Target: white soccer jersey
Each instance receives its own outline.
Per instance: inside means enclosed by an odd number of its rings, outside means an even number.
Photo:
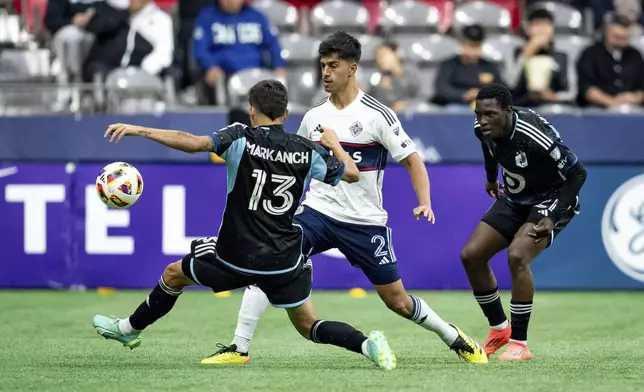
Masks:
[[[297,134],[319,143],[321,135],[317,127],[322,126],[331,128],[336,132],[343,147],[355,161],[360,173],[360,181],[353,183],[340,182],[337,186],[333,187],[316,180],[311,180],[311,185],[303,204],[339,221],[358,224],[386,225],[388,216],[383,207],[382,192],[383,171],[386,166],[388,151],[396,161],[401,161],[416,151],[415,146],[403,129],[395,113],[372,97],[360,91],[356,99],[342,110],[337,109],[328,99],[318,104],[306,113]]]

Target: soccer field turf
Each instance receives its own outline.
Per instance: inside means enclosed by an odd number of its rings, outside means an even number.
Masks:
[[[122,292],[101,296],[95,293],[0,291],[0,390],[59,391],[183,391],[192,390],[233,391],[456,391],[644,391],[644,293],[538,293],[530,327],[529,341],[534,357],[529,363],[503,363],[493,360],[487,365],[464,364],[434,335],[393,314],[382,305],[374,292],[361,299],[352,298],[345,292],[314,292],[313,300],[320,318],[346,321],[366,333],[374,329],[383,330],[398,358],[398,368],[391,372],[381,371],[364,357],[330,346],[316,345],[301,338],[290,325],[283,310],[269,308],[262,319],[251,348],[251,365],[208,368],[199,364],[200,359],[216,350],[216,342],[229,343],[235,326],[241,293],[237,292],[226,298],[218,298],[205,291],[184,292],[171,313],[144,332],[142,346],[132,351],[97,335],[91,325],[91,317],[96,313],[125,317],[146,297],[147,292]],[[487,333],[486,322],[471,294],[464,292],[419,292],[444,319],[457,324],[481,343]],[[508,309],[509,296],[505,292],[504,301]]]

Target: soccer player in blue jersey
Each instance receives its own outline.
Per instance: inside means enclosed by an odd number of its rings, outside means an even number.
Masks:
[[[219,292],[252,285],[261,288],[273,306],[285,309],[292,323],[302,336],[316,343],[335,345],[366,356],[381,368],[388,370],[396,367],[396,359],[384,335],[376,330],[367,337],[346,323],[321,320],[315,315],[311,301],[311,263],[302,252],[302,229],[292,221],[299,202],[310,177],[334,187],[342,181],[357,182],[360,176],[354,162],[340,144],[335,133],[329,129],[321,129],[321,144],[332,152],[300,136],[287,132],[282,124],[287,115],[287,90],[280,82],[268,80],[258,83],[249,91],[250,111],[252,128],[239,124],[234,124],[216,132],[211,136],[196,136],[180,131],[159,130],[124,124],[116,124],[109,127],[105,135],[118,142],[125,136],[142,136],[172,148],[187,152],[214,152],[225,159],[228,173],[228,191],[223,219],[217,238],[208,237],[192,241],[189,253],[181,260],[172,263],[166,267],[158,283],[149,295],[129,317],[124,319],[96,315],[92,321],[97,332],[107,339],[113,339],[132,349],[141,345],[141,331],[171,311],[184,287],[197,284]]]

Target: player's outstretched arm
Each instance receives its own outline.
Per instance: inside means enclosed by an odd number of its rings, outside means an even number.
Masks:
[[[110,137],[110,143],[116,141],[117,143],[126,136],[141,136],[157,142],[174,149],[189,153],[213,151],[212,139],[208,136],[199,136],[191,134],[187,132],[175,130],[166,130],[150,128],[127,124],[117,123],[109,126],[104,136],[105,138]]]
[[[399,162],[407,169],[413,186],[416,193],[419,205],[414,210],[414,216],[418,219],[422,216],[426,217],[430,222],[434,223],[435,219],[431,206],[430,187],[430,182],[427,170],[424,161],[417,152],[413,152]]]
[[[334,157],[345,165],[345,169],[341,179],[346,182],[350,183],[359,181],[360,177],[359,171],[355,162],[347,152],[342,147],[336,134],[331,128],[321,127],[320,132],[322,133],[321,140],[322,145],[326,147],[332,151]]]

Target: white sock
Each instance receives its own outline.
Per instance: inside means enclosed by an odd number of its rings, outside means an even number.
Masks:
[[[256,286],[249,286],[244,293],[241,307],[239,312],[237,325],[232,343],[236,345],[238,352],[247,353],[249,349],[250,342],[261,316],[267,307],[269,302],[265,294]]]
[[[435,333],[450,347],[455,342],[458,337],[458,332],[435,313],[423,299],[410,295],[409,297],[411,298],[414,304],[413,309],[413,313],[410,319],[422,327]]]
[[[368,358],[371,359],[371,358],[368,351],[368,339],[365,339],[361,346],[362,354]]]
[[[526,341],[522,341],[513,339],[510,339],[511,342],[514,342],[522,344],[526,346],[527,346],[527,339]]]
[[[118,328],[123,334],[127,335],[140,332],[140,331],[133,328],[128,317],[125,319],[121,319],[118,324]]]
[[[491,325],[491,329],[497,330],[501,330],[507,328],[509,324],[509,322],[507,319],[502,323],[498,325],[492,326]]]

